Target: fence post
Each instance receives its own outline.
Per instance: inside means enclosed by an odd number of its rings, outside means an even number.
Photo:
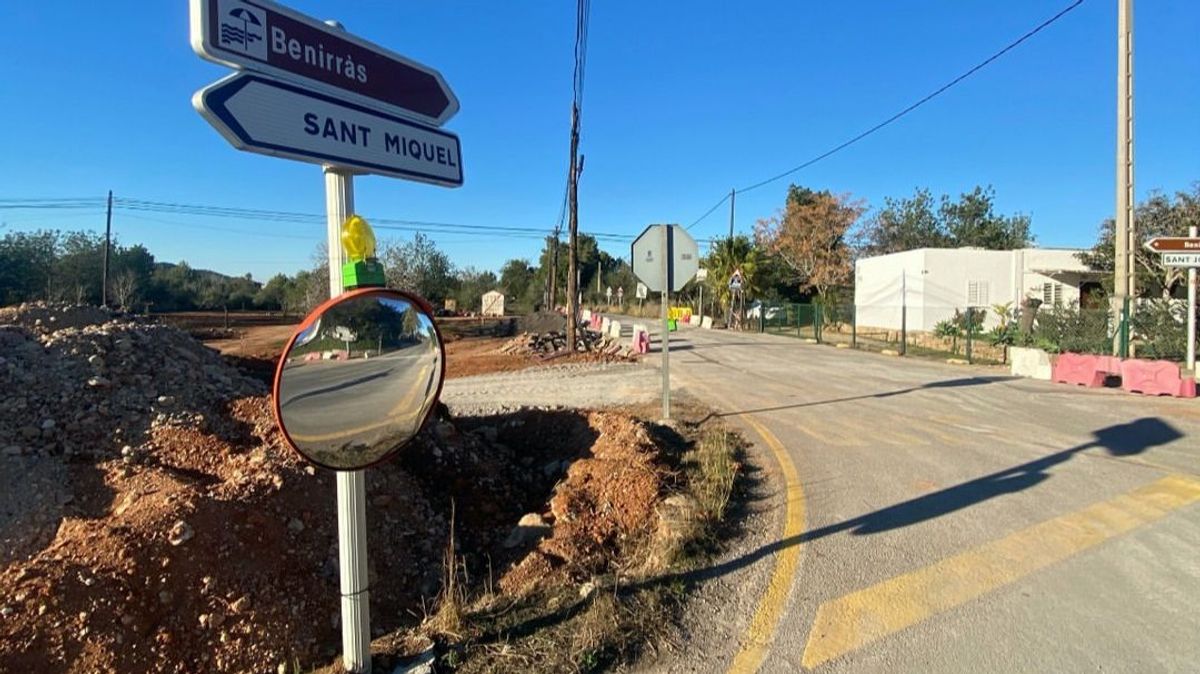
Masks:
[[[966,345],[965,350],[966,360],[970,365],[973,361],[972,347],[973,345],[973,310],[969,305],[966,309]]]
[[[851,305],[851,325],[852,329],[851,348],[857,348],[857,318],[856,305]]]
[[[902,356],[906,355],[907,349],[907,336],[906,321],[907,309],[906,305],[902,304],[901,309],[901,336],[899,352]]]
[[[817,343],[822,343],[823,317],[823,304],[819,303],[814,305],[814,337]]]
[[[803,305],[798,303],[793,305],[795,312],[795,324],[797,332],[797,337],[798,339],[802,337],[801,326],[802,322],[801,311]]]
[[[1130,358],[1130,298],[1126,297],[1123,303],[1121,315],[1120,330],[1120,336],[1119,355],[1121,359]]]

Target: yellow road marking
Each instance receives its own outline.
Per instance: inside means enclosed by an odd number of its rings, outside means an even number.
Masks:
[[[799,431],[816,441],[830,446],[848,448],[855,447],[859,448],[866,447],[866,443],[859,438],[857,432],[851,432],[837,427],[824,420],[812,419],[795,426]]]
[[[750,674],[757,671],[765,659],[787,601],[788,594],[799,565],[801,549],[799,543],[781,549],[776,556],[775,566],[763,596],[760,601],[742,640],[742,646],[732,661],[728,670],[729,674]],[[805,500],[798,473],[783,444],[764,426],[747,414],[740,414],[741,419],[755,430],[772,452],[782,471],[786,490],[786,506],[785,523],[782,539],[787,540],[802,534],[805,526]]]
[[[1200,481],[1175,474],[1117,497],[1035,525],[969,551],[820,605],[809,636],[802,663],[805,668],[812,668],[969,601],[1126,532],[1164,517],[1170,512],[1200,500]]]

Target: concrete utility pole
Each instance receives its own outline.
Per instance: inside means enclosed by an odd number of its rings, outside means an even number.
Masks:
[[[1117,91],[1116,202],[1114,241],[1115,245],[1114,312],[1118,322],[1123,318],[1128,319],[1124,312],[1136,298],[1136,258],[1137,250],[1134,219],[1133,72],[1133,0],[1118,0],[1118,58]],[[1121,356],[1127,347],[1127,330],[1119,330],[1116,350]]]
[[[106,233],[103,260],[102,273],[101,306],[107,307],[109,267],[111,240],[112,206],[113,195],[110,189],[107,199],[106,224]],[[127,310],[123,306],[122,310]]]
[[[577,196],[578,176],[579,112],[577,104],[573,103],[570,140],[570,165],[568,189],[569,231],[567,310],[567,350],[572,353],[576,350],[578,305],[577,301],[578,287],[578,210]]]

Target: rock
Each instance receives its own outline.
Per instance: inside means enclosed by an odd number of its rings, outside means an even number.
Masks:
[[[519,520],[518,524],[510,533],[503,543],[504,547],[509,549],[528,546],[551,532],[551,528],[538,513],[530,513],[525,515]]]
[[[435,656],[434,648],[432,646],[414,658],[405,662],[401,663],[393,670],[392,674],[433,674],[434,670]]]
[[[163,405],[172,405],[175,403],[175,399],[173,396],[165,395],[159,395],[156,400],[158,404]]]
[[[111,381],[103,376],[96,376],[88,379],[87,382],[88,386],[95,388],[106,388],[111,386]]]
[[[250,600],[248,595],[243,595],[230,604],[230,610],[235,613],[241,613],[249,609],[250,605]]]
[[[49,418],[42,421],[41,426],[41,431],[48,431],[54,429],[56,425],[55,419],[49,419]]]
[[[10,445],[5,447],[2,452],[4,456],[20,456],[23,452],[22,447],[17,445]]]
[[[166,590],[161,590],[158,594],[159,601],[163,604],[170,604],[173,599],[172,593]]]
[[[194,535],[194,531],[190,525],[180,519],[173,525],[168,533],[168,542],[173,546],[179,546],[191,539]]]
[[[292,534],[298,534],[304,530],[305,526],[302,520],[295,518],[289,520],[287,527]]]
[[[21,428],[19,432],[24,439],[28,440],[32,440],[40,437],[41,431],[37,427],[31,426],[26,426]]]

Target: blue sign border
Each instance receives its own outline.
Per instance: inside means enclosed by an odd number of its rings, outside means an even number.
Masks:
[[[241,71],[221,81],[203,91],[200,101],[205,110],[223,125],[242,143],[251,148],[257,148],[285,155],[313,158],[316,162],[362,169],[387,176],[413,177],[434,184],[457,187],[463,185],[465,174],[463,164],[460,139],[455,135],[434,127],[417,123],[405,118],[383,112],[339,98],[281,81]],[[384,120],[430,133],[453,141],[458,159],[458,180],[449,179],[443,176],[341,157],[304,149],[273,144],[255,140],[227,108],[228,101],[251,82],[255,82],[354,110]]]

